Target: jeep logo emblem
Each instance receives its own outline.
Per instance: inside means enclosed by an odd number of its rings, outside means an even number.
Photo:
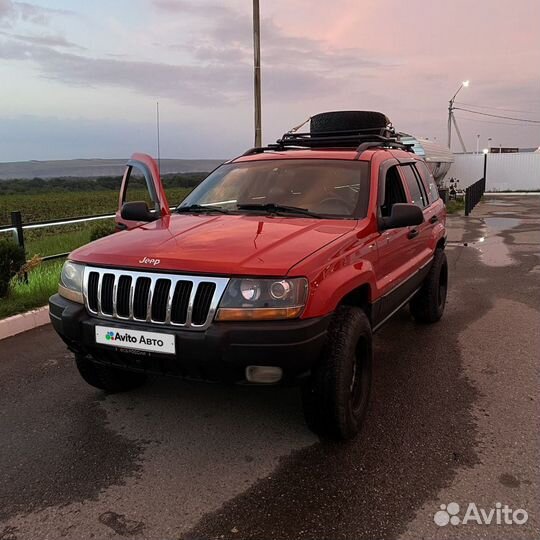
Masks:
[[[144,264],[151,265],[155,266],[160,264],[160,259],[149,258],[147,257],[143,257],[139,262],[140,264]]]

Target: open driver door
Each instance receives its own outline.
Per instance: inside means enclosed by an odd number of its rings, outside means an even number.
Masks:
[[[127,163],[120,190],[118,207],[115,217],[116,230],[132,229],[141,225],[161,218],[171,213],[162,183],[157,163],[150,155],[135,152]],[[144,200],[141,200],[140,193],[141,189],[146,191]],[[136,190],[137,200],[133,198],[133,191]]]

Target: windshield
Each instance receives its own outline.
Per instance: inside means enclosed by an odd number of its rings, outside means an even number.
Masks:
[[[181,203],[180,208],[192,205],[213,206],[232,211],[248,212],[256,210],[255,205],[266,206],[296,207],[325,217],[346,218],[360,218],[366,216],[369,193],[369,178],[367,162],[355,161],[311,159],[307,160],[285,159],[283,160],[269,160],[227,164],[221,166],[211,174]],[[252,207],[242,208],[245,204]]]

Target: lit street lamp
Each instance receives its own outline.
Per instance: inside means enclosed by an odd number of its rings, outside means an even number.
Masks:
[[[453,113],[454,107],[454,102],[457,96],[462,89],[468,87],[471,82],[465,79],[455,93],[449,101],[448,114],[448,146],[451,150],[451,144],[452,124],[453,124],[461,144],[464,153],[466,152],[466,148],[464,143]]]
[[[484,181],[486,179],[487,167],[487,159],[489,151],[488,147],[483,150],[484,158],[483,173],[483,177]]]

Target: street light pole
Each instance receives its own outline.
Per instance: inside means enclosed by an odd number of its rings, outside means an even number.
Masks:
[[[468,87],[471,81],[467,80],[462,82],[462,83],[453,96],[449,101],[448,114],[448,146],[451,150],[452,123],[453,123],[460,137],[460,141],[462,145],[463,151],[466,152],[466,149],[459,133],[453,112],[454,108],[454,103],[455,99],[459,93],[464,87]]]
[[[261,147],[262,145],[261,107],[261,92],[260,41],[260,13],[259,0],[253,0],[253,29],[254,51],[254,111],[255,133],[255,147]]]

